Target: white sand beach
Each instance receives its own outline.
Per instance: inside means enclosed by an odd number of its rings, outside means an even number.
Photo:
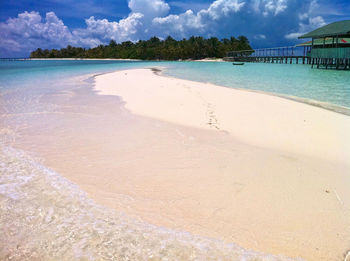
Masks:
[[[126,103],[126,108],[136,114],[192,127],[211,129],[227,132],[234,137],[241,141],[255,146],[306,155],[332,161],[336,161],[350,164],[350,134],[350,118],[346,116],[304,104],[273,96],[249,91],[238,90],[167,77],[156,76],[150,69],[140,69],[107,74],[96,78],[96,89],[100,94],[121,96]]]
[[[44,160],[45,164],[80,186],[93,199],[101,204],[124,212],[152,224],[236,243],[242,247],[266,253],[310,260],[343,260],[350,247],[350,117],[320,108],[290,100],[259,93],[234,89],[162,76],[149,69],[133,69],[95,76],[95,93],[79,90],[50,98],[66,105],[62,111],[51,116],[49,124],[42,129],[44,118],[40,119],[41,124],[28,127],[18,139],[18,147],[33,152]]]
[[[293,256],[300,256],[309,260],[338,260],[345,250],[350,238],[350,193],[349,189],[350,157],[350,117],[319,108],[269,95],[220,87],[209,84],[205,84],[155,75],[150,69],[139,69],[108,74],[96,77],[96,89],[100,94],[121,96],[127,109],[136,114],[195,128],[210,129],[217,134],[232,136],[232,144],[213,143],[211,150],[198,151],[197,157],[207,158],[197,169],[189,166],[183,172],[184,178],[180,173],[176,176],[165,170],[162,179],[169,180],[160,182],[153,180],[146,182],[156,183],[155,195],[166,188],[173,190],[172,201],[183,197],[183,202],[168,206],[167,209],[180,208],[178,215],[182,220],[179,227],[192,232],[223,238],[257,250]],[[170,216],[174,219],[174,210],[167,211],[160,207],[157,216]],[[195,164],[190,158],[180,157],[179,161]],[[148,218],[148,222],[155,222],[163,218]],[[170,225],[164,221],[160,225]]]

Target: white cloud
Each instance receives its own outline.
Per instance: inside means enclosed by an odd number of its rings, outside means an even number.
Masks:
[[[239,11],[245,4],[246,3],[238,0],[216,0],[211,4],[207,10],[203,10],[199,12],[200,17],[201,16],[205,16],[203,15],[208,14],[213,20],[217,20],[224,17]]]
[[[317,10],[319,10],[319,4],[316,0],[312,0],[310,3],[307,11],[299,13],[298,18],[299,19],[298,28],[297,32],[292,32],[285,35],[285,38],[289,40],[297,39],[299,36],[323,26],[327,24],[326,23],[323,17],[318,15],[317,14]]]
[[[69,30],[57,16],[52,12],[47,12],[44,20],[38,12],[25,12],[18,14],[18,17],[9,19],[5,22],[0,24],[0,44],[3,50],[20,50],[24,48],[34,48],[40,46],[53,46],[62,47],[72,42],[72,36]]]
[[[294,33],[292,33],[285,35],[286,40],[287,39],[292,40],[299,39],[297,38],[304,34],[305,33],[296,32]]]
[[[145,18],[149,18],[160,17],[167,15],[170,9],[169,5],[162,0],[155,0],[149,1],[151,0],[129,0],[128,5],[132,13],[141,13],[143,14]]]
[[[266,39],[266,35],[262,34],[258,34],[254,36],[255,39],[260,40],[265,40]]]
[[[154,27],[162,31],[166,35],[172,35],[175,37],[185,37],[189,31],[197,31],[197,33],[203,33],[205,29],[205,25],[201,21],[200,17],[198,15],[194,14],[192,10],[189,10],[179,15],[170,15],[166,17],[160,18],[154,18],[152,22]]]
[[[187,11],[181,14],[177,15],[171,15],[164,17],[160,17],[154,18],[152,23],[155,28],[156,29],[165,33],[169,35],[185,37],[190,33],[195,34],[199,34],[208,32],[208,30],[214,29],[220,21],[227,18],[228,16],[233,15],[241,10],[246,3],[239,0],[216,0],[207,8],[195,13],[191,10],[187,10]]]
[[[95,46],[99,44],[107,42],[112,39],[113,39],[119,42],[133,39],[137,40],[137,34],[142,26],[142,22],[143,14],[139,13],[131,13],[127,18],[123,19],[118,22],[113,21],[111,22],[106,19],[96,19],[93,16],[85,20],[87,27],[83,29],[77,29],[72,32],[77,42],[89,46]]]
[[[184,2],[182,1],[173,1],[169,2],[170,6],[175,7],[177,7],[185,11],[190,10],[198,12],[199,11],[203,9],[207,9],[210,4],[206,2],[202,3],[196,2],[192,2],[191,0],[189,1]]]
[[[312,17],[308,18],[307,23],[302,23],[304,22],[299,23],[299,30],[298,32],[290,33],[286,35],[285,36],[286,39],[296,39],[300,36],[306,33],[316,29],[325,25],[326,25],[325,21],[324,20],[321,16],[315,16],[317,17]]]
[[[290,44],[287,42],[307,32],[325,24],[324,18],[318,12],[320,5],[316,0],[306,0],[301,2],[297,0],[215,0],[208,7],[195,12],[189,9],[179,14],[169,14],[170,8],[165,0],[128,0],[130,11],[127,17],[118,21],[112,21],[105,19],[97,19],[93,16],[85,20],[86,26],[71,30],[52,12],[47,12],[44,19],[38,12],[25,12],[0,24],[0,51],[5,50],[12,52],[20,51],[28,53],[37,48],[60,48],[69,44],[77,46],[90,47],[108,43],[112,38],[118,42],[130,40],[135,41],[148,38],[155,35],[161,38],[171,35],[175,38],[189,37],[193,35],[225,37],[245,35],[255,44],[274,46],[282,44]]]
[[[265,16],[271,13],[276,16],[277,15],[285,11],[288,6],[287,5],[287,0],[265,0],[263,1],[264,7],[264,11],[263,13]]]
[[[284,12],[288,7],[288,0],[252,0],[251,2],[251,6],[253,10],[257,13],[261,13],[265,16],[267,16],[271,14],[275,16],[279,14]]]
[[[17,41],[10,39],[6,39],[5,37],[1,37],[0,40],[0,45],[6,50],[10,51],[17,52],[21,50],[21,46]],[[1,36],[1,32],[0,34]]]

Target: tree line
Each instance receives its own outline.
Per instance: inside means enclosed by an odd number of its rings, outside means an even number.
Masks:
[[[30,58],[108,58],[131,59],[154,60],[170,60],[201,59],[210,57],[215,58],[221,58],[225,56],[227,52],[232,51],[247,50],[251,49],[248,39],[244,36],[225,38],[220,40],[216,37],[206,38],[193,36],[188,39],[176,40],[169,35],[164,41],[156,37],[153,37],[148,40],[141,40],[137,42],[126,41],[121,43],[111,40],[108,45],[100,45],[96,47],[88,49],[79,47],[73,47],[69,45],[65,48],[59,50],[55,49],[48,50],[39,48],[31,53]]]

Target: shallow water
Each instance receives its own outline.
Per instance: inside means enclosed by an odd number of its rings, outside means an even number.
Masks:
[[[234,66],[230,63],[224,62],[187,62],[189,63],[174,64],[170,64],[166,74],[177,77],[197,81],[213,83],[219,85],[236,88],[240,88],[296,97],[333,104],[339,106],[350,108],[350,71],[311,69],[310,65],[257,63],[247,63],[243,66]]]
[[[0,61],[0,90],[18,88],[36,85],[38,88],[45,81],[51,82],[60,81],[65,78],[87,74],[95,74],[109,72],[124,69],[152,67],[159,66],[167,69],[164,74],[176,77],[203,82],[208,82],[228,87],[248,89],[302,98],[350,108],[350,71],[314,69],[311,69],[310,65],[284,64],[247,63],[243,66],[233,66],[228,62],[144,62],[140,61],[136,62],[106,60],[108,61],[96,60],[89,61],[83,60],[61,61],[63,60],[43,61],[33,60],[35,61]]]
[[[233,244],[225,244],[218,240],[193,236],[188,233],[166,229],[146,224],[95,204],[77,187],[54,172],[46,168],[21,152],[10,148],[0,147],[0,222],[2,229],[0,236],[0,260],[7,260],[248,260],[288,260],[290,259],[257,253],[243,249]]]

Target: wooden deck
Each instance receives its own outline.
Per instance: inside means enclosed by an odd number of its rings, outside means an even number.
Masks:
[[[225,57],[224,59],[225,61],[236,62],[251,62],[272,63],[278,63],[283,64],[281,63],[288,64],[311,64],[311,58],[310,58],[306,56],[248,56],[246,57]]]
[[[253,62],[268,63],[291,64],[309,64],[313,68],[329,69],[346,70],[350,70],[350,48],[312,48],[308,46],[303,47],[293,46],[289,46],[287,47],[267,48],[229,52],[224,59],[225,61],[236,62]]]
[[[316,67],[317,68],[329,69],[346,70],[350,70],[350,59],[348,58],[311,58],[311,62],[312,68]]]
[[[311,64],[311,60],[308,55],[310,51],[308,47],[285,46],[285,47],[266,48],[249,50],[237,51],[229,52],[223,60],[229,61],[252,62],[274,63],[295,64]]]

